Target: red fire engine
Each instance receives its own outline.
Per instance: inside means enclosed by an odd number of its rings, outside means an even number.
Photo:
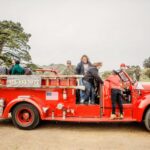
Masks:
[[[61,75],[36,75],[4,76],[0,76],[0,118],[6,119],[11,115],[13,123],[16,127],[23,129],[33,129],[39,124],[40,120],[60,121],[73,122],[140,122],[144,122],[146,127],[149,132],[150,130],[150,84],[146,83],[134,83],[125,71],[120,71],[118,75],[122,80],[124,82],[129,84],[129,88],[127,92],[124,93],[123,107],[124,109],[124,119],[119,119],[111,120],[110,117],[112,109],[111,98],[109,83],[106,80],[101,88],[100,97],[97,101],[97,103],[93,105],[79,104],[78,101],[77,91],[84,90],[84,86],[79,85],[79,81],[82,76],[76,75],[67,76]],[[117,113],[119,116],[119,111],[117,107]]]

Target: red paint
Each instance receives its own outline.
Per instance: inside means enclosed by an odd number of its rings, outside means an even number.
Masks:
[[[106,80],[104,83],[101,100],[101,105],[84,105],[76,104],[76,89],[66,89],[67,99],[63,99],[63,93],[64,89],[55,88],[53,89],[44,88],[36,89],[27,88],[27,89],[23,88],[17,89],[19,88],[0,88],[0,98],[3,98],[5,101],[5,106],[3,114],[1,118],[8,118],[8,115],[11,110],[16,104],[24,102],[30,103],[36,107],[39,112],[40,116],[42,120],[51,120],[62,121],[85,122],[127,122],[134,121],[141,122],[145,110],[150,104],[150,84],[142,86],[146,89],[142,89],[139,94],[139,92],[136,88],[132,83],[132,81],[124,71],[123,73],[128,80],[128,83],[131,91],[132,101],[130,104],[123,104],[124,112],[124,119],[120,120],[121,119],[111,120],[109,119],[111,112],[112,107],[111,105],[110,88],[108,83]],[[63,79],[59,81],[57,79],[49,80],[47,85],[56,86],[60,85],[63,86],[69,86],[67,85],[76,86],[76,79],[71,77],[71,80]],[[21,109],[16,116],[21,123],[26,123],[26,119],[29,117],[29,121],[32,121],[32,116],[30,111],[26,109],[24,114]],[[46,92],[58,92],[58,100],[46,100]],[[2,80],[2,82],[5,86],[6,83],[6,79]],[[42,80],[42,85],[46,85],[46,81]],[[26,96],[25,98],[21,98],[18,96]],[[117,109],[117,115],[119,115],[118,107]]]
[[[20,108],[16,114],[15,119],[16,117],[16,120],[20,123],[18,124],[23,124],[25,126],[29,125],[30,123],[31,125],[34,119],[33,116],[34,118],[34,116],[31,110],[27,108]]]

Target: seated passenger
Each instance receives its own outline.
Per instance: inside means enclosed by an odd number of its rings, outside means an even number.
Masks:
[[[8,73],[8,69],[7,68],[4,64],[4,62],[0,60],[0,75],[6,75]]]
[[[122,93],[123,89],[122,86],[122,82],[119,76],[118,77],[118,72],[114,70],[113,69],[112,75],[109,76],[106,81],[108,81],[110,85],[111,92],[112,108],[112,113],[110,118],[113,119],[117,118],[116,117],[116,103],[118,103],[120,111],[120,119],[123,119],[123,110],[122,97]]]
[[[11,74],[12,75],[24,75],[25,71],[23,67],[20,66],[20,62],[21,61],[17,60],[16,59],[15,64],[12,69]]]
[[[67,61],[67,66],[66,67],[62,73],[64,75],[74,75],[75,73],[75,69],[73,65],[72,65],[70,60]]]
[[[83,84],[85,87],[85,91],[83,91],[83,95],[82,95],[80,103],[82,104],[86,102],[89,102],[89,104],[95,104],[95,97],[96,95],[94,87],[94,81],[98,82],[100,85],[100,83],[103,84],[103,82],[98,73],[98,70],[101,68],[102,64],[103,63],[94,63],[87,71],[83,79]]]
[[[27,66],[27,64],[22,64],[22,68],[23,67],[25,72],[24,75],[32,75],[32,71],[30,67]]]

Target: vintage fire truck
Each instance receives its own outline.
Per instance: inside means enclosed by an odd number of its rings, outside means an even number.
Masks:
[[[111,120],[110,117],[112,110],[111,98],[110,91],[109,83],[107,81],[104,81],[104,85],[100,87],[100,97],[96,100],[96,104],[82,104],[78,103],[79,99],[77,95],[79,90],[84,90],[85,87],[79,83],[83,76],[79,75],[70,75],[72,76],[59,75],[58,76],[56,72],[54,75],[36,75],[4,76],[0,76],[0,118],[6,119],[11,116],[14,125],[21,129],[33,129],[38,125],[41,120],[57,121],[74,122],[139,122],[144,123],[148,131],[150,131],[150,83],[143,83],[133,82],[132,80],[125,71],[119,70],[118,75],[124,83],[128,83],[129,87],[127,91],[125,89],[124,96],[123,104],[124,112],[124,119],[117,119]],[[119,115],[119,111],[117,107],[117,115]]]

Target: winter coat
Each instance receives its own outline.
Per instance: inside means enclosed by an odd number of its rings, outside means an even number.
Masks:
[[[76,70],[76,74],[80,75],[84,75],[84,71],[85,73],[84,69],[84,65],[82,61],[77,65]],[[89,67],[92,66],[91,62],[88,62]]]
[[[25,71],[24,68],[22,68],[19,64],[15,64],[12,69],[12,70],[11,74],[14,75],[24,75]]]
[[[98,84],[99,83],[103,84],[103,80],[101,78],[98,73],[98,69],[95,67],[90,67],[85,75],[83,79],[91,83],[91,84],[95,84],[94,83],[95,80]]]

